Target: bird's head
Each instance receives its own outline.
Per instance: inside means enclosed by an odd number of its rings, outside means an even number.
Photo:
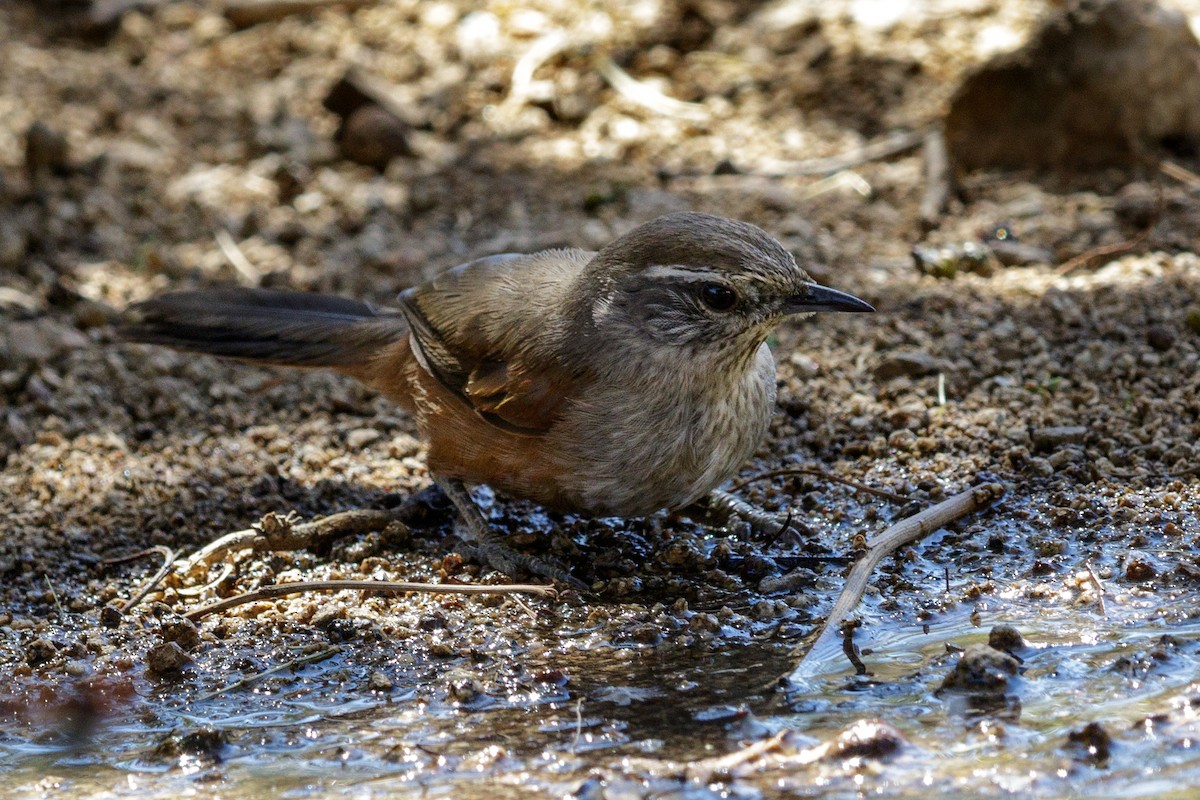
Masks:
[[[593,328],[610,336],[625,331],[659,343],[693,349],[715,349],[754,352],[774,326],[787,316],[822,311],[873,312],[872,306],[853,296],[815,283],[778,241],[756,226],[712,215],[688,212],[667,215],[642,225],[601,250],[584,271]]]

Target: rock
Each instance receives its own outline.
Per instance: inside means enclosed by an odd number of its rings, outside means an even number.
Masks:
[[[889,380],[899,377],[913,377],[935,373],[943,369],[942,363],[928,353],[921,351],[911,351],[893,354],[877,365],[874,371],[875,377],[880,380]]]
[[[1004,266],[1028,266],[1038,264],[1049,264],[1054,262],[1054,255],[1049,249],[1011,239],[989,241],[988,245],[997,261]]]
[[[413,155],[408,140],[408,125],[380,106],[366,105],[354,111],[344,120],[335,137],[343,157],[350,161],[383,171],[394,157]]]
[[[1153,222],[1160,212],[1161,208],[1160,192],[1152,184],[1140,181],[1128,184],[1120,189],[1114,196],[1114,215],[1123,222],[1137,228],[1143,228]]]
[[[989,633],[988,646],[996,650],[1012,655],[1014,651],[1024,650],[1027,646],[1020,632],[1014,627],[1010,625],[1000,625],[992,628]]]
[[[190,657],[178,643],[171,641],[166,641],[156,645],[148,651],[146,663],[148,672],[159,676],[175,674],[192,661]]]
[[[1072,758],[1076,761],[1092,765],[1101,765],[1107,762],[1111,755],[1113,741],[1111,736],[1099,723],[1093,722],[1079,730],[1071,731],[1067,737],[1067,748],[1072,754]]]
[[[160,634],[165,641],[176,643],[186,651],[194,650],[200,646],[201,638],[198,629],[194,623],[183,617],[174,617],[164,621],[160,630]]]
[[[1175,343],[1176,335],[1172,329],[1163,325],[1152,325],[1147,330],[1146,336],[1147,342],[1153,349],[1160,352],[1164,352],[1170,350]]]
[[[25,164],[27,172],[31,175],[39,175],[46,172],[61,173],[69,164],[69,150],[66,137],[39,121],[35,121],[26,129],[25,154]]]
[[[887,722],[876,719],[857,721],[838,733],[825,751],[822,760],[845,760],[853,758],[882,759],[895,754],[908,744],[900,732]]]
[[[15,364],[45,362],[70,350],[85,347],[88,343],[88,338],[74,328],[61,324],[48,316],[32,320],[14,322],[8,327],[7,336],[0,329],[0,342],[6,340],[8,360]]]
[[[1087,428],[1083,426],[1055,426],[1038,429],[1033,432],[1033,441],[1037,450],[1047,452],[1059,449],[1067,445],[1082,444],[1086,438]]]
[[[1131,582],[1140,583],[1146,582],[1154,579],[1158,574],[1156,568],[1149,562],[1140,558],[1135,558],[1126,565],[1125,574],[1125,579]]]
[[[947,675],[938,691],[956,691],[976,695],[1002,695],[1007,692],[1012,678],[1018,674],[1019,663],[1013,656],[995,649],[988,645],[977,643],[968,646],[961,655],[953,671]]]
[[[54,658],[57,654],[58,650],[54,643],[48,639],[39,637],[30,642],[24,649],[24,653],[27,664],[31,666],[38,666],[47,662]]]
[[[393,157],[413,155],[408,139],[409,125],[407,110],[395,99],[393,88],[385,81],[358,68],[351,68],[330,89],[323,101],[324,107],[342,118],[342,123],[334,137],[344,158],[383,171]]]
[[[1183,13],[1165,9],[1148,0],[1079,0],[1049,19],[1023,49],[997,57],[967,78],[954,95],[945,122],[946,141],[954,167],[961,172],[982,168],[1090,168],[1141,163],[1161,142],[1200,143],[1200,47]]]
[[[382,438],[382,433],[377,430],[370,428],[360,428],[350,431],[346,437],[347,446],[353,450],[359,450],[366,447]]]

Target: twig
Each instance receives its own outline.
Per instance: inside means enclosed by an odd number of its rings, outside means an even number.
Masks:
[[[1112,244],[1097,247],[1080,254],[1060,265],[1055,272],[1056,277],[1063,277],[1081,267],[1088,266],[1095,260],[1120,255],[1135,249],[1146,241],[1161,217],[1164,206],[1164,198],[1161,184],[1156,184],[1157,196],[1155,210],[1141,232],[1132,239]]]
[[[511,75],[509,92],[501,105],[508,108],[519,107],[532,97],[533,76],[538,68],[547,61],[566,49],[572,44],[572,40],[564,31],[556,29],[549,32],[535,40],[515,64]]]
[[[1190,189],[1195,190],[1200,189],[1200,176],[1194,172],[1170,161],[1164,161],[1159,164],[1159,169],[1162,173],[1183,183]]]
[[[866,676],[870,674],[860,655],[857,647],[854,642],[854,631],[861,627],[861,622],[857,620],[847,620],[842,626],[842,648],[843,652],[854,667],[857,676]]]
[[[56,591],[47,575],[43,575],[44,581],[50,594],[57,611],[59,618],[65,618],[65,611],[61,604]]]
[[[874,569],[888,556],[904,545],[918,540],[954,521],[991,504],[1003,496],[1004,490],[999,484],[987,483],[960,493],[915,515],[905,518],[869,540],[862,556],[851,570],[838,597],[811,647],[799,657],[789,679],[799,681],[816,676],[834,652],[841,652],[833,646],[842,622],[857,605],[865,591]]]
[[[919,208],[921,222],[928,228],[935,227],[945,206],[950,189],[949,172],[949,162],[945,140],[941,126],[936,124],[930,128],[923,139],[924,173],[926,186]]]
[[[1103,617],[1107,618],[1106,603],[1105,605],[1104,597],[1106,590],[1104,585],[1099,577],[1095,572],[1092,567],[1089,560],[1085,560],[1084,565],[1091,581],[1094,585],[1097,591],[1097,596],[1099,608]]]
[[[578,746],[582,739],[583,724],[582,709],[583,699],[581,695],[577,700],[575,707],[575,722],[576,720],[575,736],[571,746],[571,753],[576,753]]]
[[[1097,259],[1121,255],[1134,249],[1147,239],[1150,229],[1149,227],[1133,239],[1094,248],[1078,255],[1061,264],[1055,272],[1057,277],[1063,277],[1080,268],[1088,265]]]
[[[323,650],[305,655],[263,671],[246,677],[222,688],[205,694],[197,698],[198,702],[210,700],[216,697],[248,686],[265,677],[293,668],[323,660],[341,652],[342,648],[336,644]]]
[[[913,131],[905,131],[893,133],[848,152],[834,156],[793,161],[776,161],[771,163],[771,168],[753,172],[758,176],[777,177],[828,175],[857,167],[870,162],[895,156],[917,147],[924,142],[929,130],[924,128]]]
[[[613,89],[628,100],[662,115],[698,122],[707,122],[711,116],[709,110],[701,104],[683,101],[667,96],[653,86],[635,79],[620,67],[609,56],[605,56],[598,61],[597,70]]]
[[[262,272],[251,263],[229,233],[221,227],[215,231],[214,237],[223,254],[236,271],[246,283],[252,286],[258,286],[262,280]]]
[[[38,299],[26,293],[14,288],[5,286],[0,286],[0,305],[5,305],[21,309],[28,312],[36,312],[41,310],[45,306]]]
[[[711,772],[728,772],[778,748],[787,737],[792,734],[792,730],[784,728],[770,737],[753,743],[737,751],[700,763]]]
[[[338,513],[307,523],[296,525],[294,515],[267,514],[255,527],[226,534],[195,553],[182,566],[182,571],[187,572],[199,566],[212,564],[228,552],[247,548],[257,551],[279,551],[309,548],[320,545],[334,538],[379,530],[401,519],[401,511],[363,509]]]
[[[176,589],[176,593],[182,597],[197,597],[203,594],[209,589],[213,589],[218,586],[233,574],[235,568],[233,564],[227,562],[222,565],[220,571],[216,577],[209,580],[204,584],[196,586],[182,587]]]
[[[104,560],[102,563],[106,565],[113,565],[123,563],[142,558],[148,555],[157,554],[163,558],[163,563],[157,572],[126,602],[116,607],[123,615],[133,608],[161,583],[170,572],[176,557],[175,551],[165,545],[156,545],[133,554]]]
[[[731,493],[739,491],[752,483],[777,477],[802,474],[823,478],[828,481],[843,484],[862,492],[904,504],[909,502],[911,498],[885,490],[869,486],[850,479],[844,478],[816,467],[794,467],[760,473],[734,483],[727,491]]]
[[[321,591],[342,591],[346,590],[371,591],[396,594],[415,592],[459,594],[500,594],[523,593],[546,597],[555,597],[557,593],[553,586],[524,584],[488,585],[440,584],[362,580],[330,580],[326,581],[304,581],[271,585],[201,606],[182,615],[186,619],[196,622],[211,614],[250,603],[290,594]]]
[[[265,22],[273,21],[293,15],[307,13],[334,6],[341,6],[351,10],[373,4],[376,0],[226,0],[223,9],[224,16],[237,28],[246,28]]]

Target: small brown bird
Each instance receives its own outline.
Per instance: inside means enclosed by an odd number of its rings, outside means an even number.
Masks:
[[[428,470],[457,507],[483,557],[505,573],[518,568],[573,582],[562,569],[514,552],[499,542],[463,484],[480,484],[557,509],[631,517],[688,506],[709,496],[749,459],[765,435],[777,394],[774,361],[764,340],[782,318],[819,311],[874,311],[854,296],[815,283],[776,240],[754,225],[699,213],[677,213],[648,222],[595,253],[571,249],[493,256],[466,263],[399,295],[397,310],[332,296],[242,288],[170,294],[131,306],[126,331],[129,339],[267,364],[331,368],[353,376],[410,410],[428,447]],[[723,495],[718,505],[732,513],[755,517],[749,505]]]

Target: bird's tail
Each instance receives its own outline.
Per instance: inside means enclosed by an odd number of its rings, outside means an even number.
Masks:
[[[301,367],[327,367],[354,374],[359,373],[386,347],[406,338],[409,329],[401,313],[378,310],[367,303],[326,295],[247,288],[234,288],[169,294],[135,304],[126,311],[122,333],[129,340],[266,364]]]

